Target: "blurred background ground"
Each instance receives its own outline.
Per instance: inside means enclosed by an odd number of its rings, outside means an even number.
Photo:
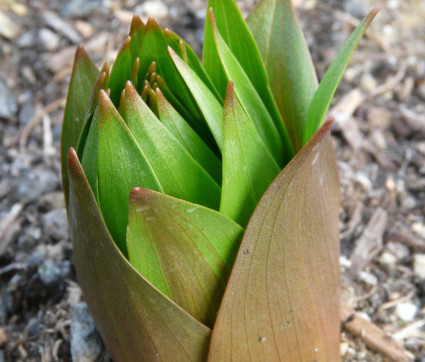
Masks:
[[[69,236],[60,180],[59,147],[63,108],[75,49],[81,42],[99,67],[106,60],[112,61],[128,30],[133,13],[156,17],[161,25],[171,28],[188,41],[199,54],[201,48],[206,0],[117,1],[113,0],[0,0],[0,361],[69,361],[73,356],[76,361],[108,360],[100,338],[93,325],[84,303],[72,263],[72,248]],[[342,296],[344,301],[402,345],[419,361],[425,361],[425,39],[425,1],[419,0],[293,0],[320,78],[360,18],[377,5],[384,7],[356,52],[339,87],[330,113],[337,119],[333,132],[342,186],[341,237]],[[341,353],[343,361],[383,361],[389,358],[366,347],[362,340],[345,331],[341,342]],[[247,14],[255,1],[239,2],[242,10]]]

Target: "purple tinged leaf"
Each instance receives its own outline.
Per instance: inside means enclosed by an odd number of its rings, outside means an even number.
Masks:
[[[68,181],[67,158],[67,154],[70,147],[76,147],[78,142],[79,137],[84,124],[84,118],[86,110],[90,100],[90,95],[93,87],[99,74],[99,71],[85,51],[82,45],[77,48],[75,56],[67,100],[65,108],[64,116],[61,139],[61,158],[62,180],[66,203],[68,200],[68,190],[69,186]]]
[[[93,194],[74,150],[71,149],[68,156],[68,163],[70,182],[69,217],[73,242],[74,260],[81,287],[92,315],[112,358],[116,361],[133,361],[172,360],[201,362],[206,360],[211,330],[201,324],[155,288],[134,269],[124,257],[115,244],[105,225]]]
[[[339,341],[340,337],[339,324],[339,248],[338,217],[340,202],[340,188],[336,163],[329,130],[333,120],[329,120],[322,127],[275,179],[260,201],[248,225],[231,274],[213,331],[208,361],[252,360],[319,361],[340,361]]]

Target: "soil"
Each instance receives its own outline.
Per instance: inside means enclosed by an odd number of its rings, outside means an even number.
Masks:
[[[54,361],[91,360],[105,361],[109,358],[87,314],[77,312],[84,308],[83,299],[72,263],[72,250],[61,188],[59,150],[63,110],[75,48],[81,42],[99,67],[106,60],[112,62],[128,30],[133,13],[156,16],[160,24],[177,32],[200,54],[206,0],[163,0],[141,3],[131,0],[47,0],[0,0],[0,218],[0,361]],[[406,356],[425,362],[425,41],[425,3],[421,0],[293,0],[320,79],[360,18],[378,4],[383,7],[355,54],[342,80],[329,113],[336,117],[333,136],[341,179],[342,203],[340,223],[341,243],[342,296],[344,303],[407,350]],[[340,357],[345,361],[384,361],[392,357],[366,346],[364,336],[354,337],[348,328],[343,328]],[[80,351],[81,321],[89,336],[88,351]],[[254,0],[238,3],[245,14],[253,7]]]

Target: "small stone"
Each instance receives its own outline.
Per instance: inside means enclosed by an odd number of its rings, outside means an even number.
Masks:
[[[378,281],[377,277],[374,275],[364,271],[360,271],[359,274],[359,279],[364,282],[370,285],[377,285]]]
[[[9,87],[6,82],[0,79],[0,118],[8,119],[12,119],[16,114],[18,109],[16,100],[13,93]],[[1,20],[0,23],[1,25]]]
[[[360,18],[363,18],[367,15],[366,10],[364,4],[362,0],[345,0],[344,3],[344,10],[353,16]]]
[[[425,279],[425,254],[414,254],[413,257],[413,269],[415,274],[422,279]]]
[[[23,99],[23,102],[20,108],[18,118],[20,126],[24,126],[29,123],[29,122],[32,118],[34,115],[34,107],[33,100],[31,92],[28,91],[24,93],[25,99]]]
[[[415,304],[411,303],[398,303],[396,307],[396,313],[399,318],[403,321],[405,322],[409,322],[413,321],[418,311],[418,307]]]
[[[397,263],[397,258],[394,254],[387,252],[383,252],[379,259],[379,260],[381,264],[390,265],[395,265],[396,261]]]
[[[47,25],[55,30],[59,33],[66,37],[71,41],[78,44],[82,40],[80,35],[74,28],[55,13],[47,10],[44,14],[44,20]]]
[[[143,3],[139,6],[136,7],[135,11],[139,13],[143,16],[154,17],[152,18],[159,19],[166,18],[168,15],[168,7],[163,3],[159,1],[152,1],[148,0]]]
[[[60,41],[60,37],[54,32],[51,30],[47,28],[41,28],[39,32],[39,37],[42,47],[46,50],[53,52],[57,50],[59,46]]]
[[[82,362],[95,361],[102,351],[102,341],[91,316],[85,303],[78,303],[80,304],[73,305],[71,310],[72,318],[70,330],[71,337],[70,339],[71,353],[73,361]]]
[[[388,241],[386,245],[387,250],[397,257],[398,259],[402,259],[407,258],[410,256],[410,249],[405,245],[399,242]]]
[[[33,46],[35,41],[35,39],[34,41],[35,36],[34,32],[31,31],[23,33],[17,40],[17,43],[18,47],[23,48],[29,48]]]
[[[49,212],[42,216],[42,221],[44,233],[45,236],[50,237],[56,240],[62,240],[68,238],[68,223],[67,216],[65,208],[55,209]]]
[[[85,22],[81,20],[76,20],[74,24],[74,25],[76,29],[85,39],[89,38],[93,35],[94,31],[94,30],[93,26],[89,23]]]
[[[349,343],[345,342],[342,342],[340,345],[340,354],[343,358],[348,352],[350,347]]]
[[[47,209],[58,209],[63,208],[65,207],[65,203],[64,196],[62,191],[54,191],[45,194],[41,196],[39,201],[37,203],[39,207]]]
[[[22,175],[17,186],[17,190],[18,196],[21,200],[25,202],[29,202],[34,201],[40,198],[40,196],[50,191],[55,190],[59,182],[58,175],[54,172],[50,170],[35,169],[26,175]]]
[[[1,36],[7,39],[12,40],[16,38],[18,36],[19,32],[19,28],[18,24],[14,21],[5,13],[1,11],[0,12],[0,36]]]
[[[368,111],[367,116],[368,121],[373,127],[374,128],[384,128],[388,126],[393,116],[393,113],[387,109],[382,107],[373,107]]]
[[[67,260],[55,263],[51,260],[47,260],[38,267],[38,273],[42,282],[46,285],[51,285],[64,279],[69,275],[70,271],[70,262]]]
[[[425,226],[424,224],[419,222],[416,222],[411,225],[411,230],[415,233],[425,238]]]
[[[68,18],[82,18],[86,17],[90,15],[96,11],[103,8],[103,0],[72,0],[67,2],[62,6],[61,11],[62,15]]]
[[[410,210],[415,208],[416,206],[416,201],[414,197],[407,195],[409,196],[403,197],[403,199],[401,201],[401,208],[405,210]]]

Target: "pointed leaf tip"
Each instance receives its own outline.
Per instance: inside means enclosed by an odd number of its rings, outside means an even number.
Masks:
[[[77,154],[74,148],[70,147],[68,152],[67,161],[68,170],[70,177],[74,178],[81,173],[81,169],[79,165],[79,162]]]

